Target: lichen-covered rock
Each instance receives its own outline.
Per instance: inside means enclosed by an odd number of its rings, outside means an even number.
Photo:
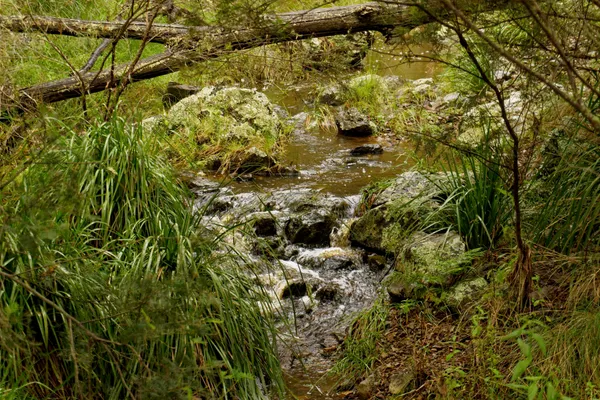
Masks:
[[[393,395],[399,395],[405,393],[411,389],[415,382],[416,378],[415,374],[411,371],[401,373],[397,373],[390,377],[389,392]]]
[[[432,177],[426,177],[419,172],[411,171],[400,175],[393,181],[380,193],[375,195],[370,208],[352,224],[350,238],[351,242],[356,245],[379,252],[390,253],[397,253],[406,243],[406,239],[416,230],[420,228],[419,224],[440,206],[434,199],[441,193],[434,183]]]
[[[161,115],[151,117],[144,119],[141,123],[142,129],[145,133],[149,134],[153,134],[162,133],[162,131],[168,130],[169,125],[168,120],[165,116]]]
[[[347,136],[357,136],[361,137],[373,135],[377,132],[377,126],[365,115],[355,108],[351,108],[347,110],[340,110],[335,116],[336,125],[340,134]]]
[[[451,307],[458,308],[466,302],[474,299],[486,289],[488,285],[487,281],[484,278],[481,277],[470,280],[461,282],[455,285],[448,293],[445,299],[446,303]]]
[[[356,391],[359,399],[364,400],[370,399],[373,395],[378,381],[377,377],[374,374],[369,376],[358,384]]]
[[[412,280],[416,280],[426,285],[432,285],[447,286],[453,283],[453,278],[463,273],[470,263],[471,259],[466,250],[466,246],[458,234],[452,232],[444,234],[428,234],[417,231],[408,241],[410,244],[396,266],[397,270],[406,275],[410,275]]]
[[[172,130],[189,144],[205,150],[218,160],[218,168],[236,172],[241,167],[255,169],[272,167],[276,160],[273,154],[273,149],[283,131],[283,126],[274,106],[263,93],[254,90],[231,87],[218,89],[213,87],[205,87],[197,93],[185,98],[174,105],[168,112],[167,120]],[[244,147],[248,150],[238,150]]]
[[[341,86],[337,85],[326,86],[319,94],[318,92],[317,101],[319,103],[324,104],[332,106],[341,106],[344,102],[344,92]]]
[[[350,242],[356,245],[376,251],[383,252],[387,250],[382,246],[383,230],[390,225],[386,217],[386,208],[382,206],[368,211],[353,223],[350,230]]]
[[[407,280],[395,279],[386,286],[386,289],[392,303],[398,303],[408,299],[415,300],[421,300],[426,292],[425,287],[417,282],[411,282]]]
[[[440,194],[441,190],[437,187],[435,183],[440,177],[436,175],[430,175],[426,176],[420,172],[416,171],[408,171],[397,176],[381,193],[377,194],[372,206],[375,207],[398,200],[401,197],[407,200],[419,198],[426,198],[430,199]]]

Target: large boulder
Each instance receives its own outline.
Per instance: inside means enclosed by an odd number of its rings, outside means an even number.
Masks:
[[[350,229],[350,239],[353,244],[381,253],[396,253],[402,249],[410,235],[416,230],[420,228],[420,224],[433,212],[440,206],[436,200],[441,193],[434,182],[437,176],[426,176],[418,172],[411,171],[402,174],[388,184],[386,188],[375,194],[371,202],[370,207],[364,214],[354,221]]]
[[[223,88],[205,87],[198,92],[185,98],[174,105],[169,111],[166,118],[169,125],[181,142],[181,147],[193,155],[195,149],[189,149],[190,146],[196,147],[195,155],[204,161],[211,160],[211,167],[229,171],[267,169],[276,164],[275,146],[283,131],[283,125],[274,105],[269,101],[265,94],[254,90],[232,87]]]
[[[338,131],[338,133],[347,136],[357,136],[361,137],[373,135],[377,132],[377,127],[368,117],[355,108],[351,108],[346,110],[340,110],[335,116],[335,120]]]

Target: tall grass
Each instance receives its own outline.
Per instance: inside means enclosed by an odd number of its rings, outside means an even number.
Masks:
[[[389,312],[389,306],[382,298],[378,298],[371,307],[357,314],[354,318],[348,329],[346,337],[343,344],[343,356],[337,362],[332,370],[333,373],[346,378],[355,379],[370,371],[373,367],[379,356],[378,344],[384,332]]]
[[[192,214],[191,195],[178,183],[169,167],[157,153],[160,149],[152,137],[144,137],[141,130],[115,119],[79,135],[63,127],[65,140],[39,163],[29,168],[22,180],[0,195],[10,200],[1,207],[0,271],[3,276],[0,286],[0,387],[4,394],[21,398],[92,398],[111,399],[134,398],[223,398],[260,399],[272,388],[282,394],[283,388],[275,347],[274,322],[262,314],[257,303],[264,297],[237,265],[235,258],[216,250],[219,244],[198,234],[198,217]]]
[[[536,215],[533,225],[534,241],[546,247],[568,254],[574,252],[597,250],[600,243],[600,147],[588,144],[580,145],[571,143],[562,158],[556,169],[544,184],[548,187],[547,196],[543,200]]]
[[[443,226],[449,227],[459,233],[465,241],[469,249],[489,249],[494,247],[503,234],[504,229],[509,222],[512,210],[511,205],[511,198],[504,187],[503,173],[502,168],[497,161],[494,144],[490,138],[489,130],[486,130],[485,139],[474,151],[451,151],[444,168],[445,178],[436,183],[447,197],[439,212],[437,217]]]

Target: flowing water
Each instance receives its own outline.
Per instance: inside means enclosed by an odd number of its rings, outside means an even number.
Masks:
[[[282,327],[283,342],[291,346],[282,349],[282,361],[288,386],[296,399],[329,400],[339,398],[329,392],[335,387],[336,379],[325,374],[333,364],[327,349],[338,346],[351,315],[369,306],[376,296],[384,271],[372,271],[365,262],[367,254],[362,250],[354,249],[345,244],[332,244],[333,248],[307,248],[288,244],[285,253],[274,263],[286,273],[275,278],[270,288],[283,311],[294,317],[292,326]],[[240,215],[263,211],[260,207],[251,205],[274,204],[275,213],[286,215],[282,221],[294,212],[285,204],[288,198],[316,191],[327,194],[332,201],[350,204],[347,215],[339,220],[340,226],[349,225],[360,189],[374,180],[396,176],[410,167],[410,148],[403,142],[391,142],[379,137],[353,138],[340,136],[334,129],[320,129],[314,126],[313,129],[296,129],[287,146],[287,162],[294,165],[300,172],[299,176],[281,177],[255,177],[251,182],[232,182],[223,202]],[[417,79],[431,77],[438,72],[434,64],[425,62],[401,64],[398,56],[387,53],[403,50],[378,47],[369,53],[367,60],[371,67],[376,66],[380,75],[397,76],[404,79]],[[298,88],[284,91],[272,89],[266,92],[272,102],[285,108],[291,116],[305,111],[313,102],[310,89]],[[319,301],[313,305],[310,290],[296,293],[288,285],[288,296],[281,300],[282,289],[295,274],[321,288],[334,285],[336,295]],[[384,150],[383,154],[351,157],[348,152],[359,145],[380,143]],[[344,262],[325,263],[325,253],[342,254],[332,259]],[[252,200],[252,196],[262,196],[258,201]],[[299,121],[311,124],[302,117]],[[277,235],[286,236],[279,231]]]
[[[412,164],[411,159],[412,149],[409,144],[397,141],[391,142],[384,137],[346,137],[337,134],[335,127],[315,127],[307,130],[296,130],[286,145],[286,163],[295,166],[300,172],[298,176],[282,177],[257,177],[251,182],[234,183],[232,187],[236,192],[259,190],[275,190],[299,188],[310,188],[341,196],[357,194],[361,188],[376,180],[392,177],[408,169]],[[439,72],[439,65],[422,60],[408,64],[402,62],[400,53],[407,50],[380,45],[369,52],[366,60],[369,70],[376,70],[378,74],[385,76],[397,76],[403,79],[418,79],[431,77]],[[297,115],[306,110],[314,101],[311,87],[297,87],[292,89],[271,88],[265,92],[271,101],[287,110],[290,115]],[[358,157],[349,157],[349,151],[359,145],[380,143],[385,151],[381,154]],[[412,49],[415,54],[428,54],[431,50],[427,47]],[[310,125],[310,118],[305,124]]]

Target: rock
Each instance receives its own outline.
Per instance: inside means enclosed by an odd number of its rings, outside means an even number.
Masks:
[[[179,137],[192,137],[198,146],[206,148],[212,146],[218,151],[213,155],[219,162],[211,162],[208,168],[212,169],[225,167],[230,171],[236,171],[242,167],[247,170],[272,166],[276,160],[272,155],[267,155],[277,141],[283,130],[283,126],[274,106],[263,93],[254,90],[231,87],[218,89],[213,87],[205,87],[195,94],[185,98],[174,105],[169,111],[167,117],[169,123]],[[243,151],[235,150],[252,145],[251,149]]]
[[[387,285],[386,289],[390,298],[390,302],[395,303],[399,303],[405,300],[422,300],[426,288],[416,282],[409,282],[398,279]]]
[[[417,280],[427,285],[437,285],[445,287],[451,284],[454,277],[462,273],[469,264],[471,260],[466,254],[466,246],[458,234],[452,232],[444,234],[428,234],[417,231],[409,240],[410,245],[405,252],[396,269],[402,273],[407,275],[411,275],[411,280]]]
[[[413,373],[408,372],[404,373],[399,373],[394,375],[390,378],[389,391],[392,395],[397,395],[405,393],[409,390],[415,381],[415,377]]]
[[[355,89],[363,87],[368,86],[373,90],[384,92],[388,91],[388,80],[380,75],[374,74],[366,74],[355,77],[349,81],[348,88]]]
[[[162,133],[167,131],[169,126],[168,120],[164,115],[159,115],[144,119],[141,123],[142,129],[145,133],[149,134],[153,134]]]
[[[371,204],[371,208],[352,223],[350,230],[350,239],[353,244],[381,253],[394,253],[404,244],[402,240],[408,237],[415,229],[419,228],[419,223],[440,206],[435,199],[442,194],[433,181],[441,178],[437,176],[426,177],[417,171],[410,171],[400,175],[385,189],[375,197]]]
[[[291,118],[287,110],[281,106],[276,104],[274,104],[273,107],[273,109],[275,113],[279,118],[283,120]]]
[[[466,302],[474,299],[486,289],[488,285],[487,281],[484,278],[480,277],[467,281],[461,282],[454,286],[447,295],[445,300],[448,305],[455,308],[458,308]]]
[[[500,84],[510,80],[514,75],[514,71],[508,70],[496,70],[494,73],[494,79],[496,83]]]
[[[315,293],[315,298],[320,301],[325,302],[329,301],[333,301],[341,295],[341,289],[340,285],[334,282],[329,281],[320,286]]]
[[[412,90],[413,93],[418,94],[424,94],[428,93],[431,88],[431,85],[427,84],[423,84],[421,85],[415,86]]]
[[[187,186],[196,194],[202,194],[215,193],[219,192],[222,186],[220,183],[214,181],[202,176],[203,175],[198,174],[189,177],[189,179],[186,179]]]
[[[444,96],[442,100],[442,103],[447,104],[453,103],[457,101],[460,97],[460,94],[456,92],[454,92]]]
[[[421,78],[423,79],[419,79],[415,80],[412,82],[413,86],[418,86],[427,84],[428,85],[432,85],[433,83],[433,79],[431,78]]]
[[[352,270],[360,267],[362,258],[361,254],[351,249],[333,248],[327,248],[323,249],[305,250],[298,253],[297,261],[301,264],[312,269],[316,270],[320,269],[337,271],[340,270]]]
[[[440,194],[441,190],[436,185],[436,181],[440,179],[440,176],[434,175],[430,175],[426,176],[417,171],[409,171],[399,175],[391,184],[378,195],[373,203],[373,207],[396,201],[400,198],[411,200],[418,198],[423,198],[430,199],[435,197]]]
[[[353,156],[358,156],[372,154],[379,154],[383,153],[383,149],[381,145],[379,144],[366,144],[357,147],[351,150],[350,153]]]
[[[222,164],[222,159],[221,161],[220,157],[215,155],[216,156],[211,156],[206,159],[205,164],[205,168],[210,171],[216,171],[220,169]]]
[[[371,375],[359,383],[356,390],[358,395],[359,399],[364,400],[369,400],[373,395],[375,390],[376,382],[375,375]]]
[[[340,86],[336,85],[332,85],[325,88],[318,94],[317,98],[317,102],[335,107],[344,104],[344,95],[342,90]]]
[[[252,225],[255,232],[258,236],[273,236],[277,235],[277,222],[273,213],[269,212],[258,212],[249,215],[248,218],[252,221]]]
[[[306,281],[302,279],[296,279],[292,280],[289,280],[283,284],[278,292],[278,298],[282,299],[290,297],[301,297],[306,295],[308,286]]]
[[[307,312],[312,312],[313,310],[317,305],[315,300],[308,296],[303,296],[301,299],[302,302],[305,310]]]
[[[335,119],[338,130],[338,133],[348,136],[369,136],[377,132],[377,127],[373,122],[369,121],[368,117],[361,113],[355,108],[351,108],[347,110],[342,110],[336,114]]]
[[[285,228],[286,237],[292,242],[290,243],[329,247],[329,237],[332,230],[336,223],[336,219],[329,213],[317,211],[313,211],[305,214],[298,214],[291,217]]]
[[[423,94],[427,94],[431,89],[433,84],[433,79],[429,78],[424,78],[416,80],[412,81],[413,87],[410,91],[413,93],[423,95]]]
[[[351,243],[368,249],[380,252],[386,252],[386,249],[382,246],[383,231],[389,224],[386,218],[386,207],[380,207],[369,210],[352,224],[350,230],[350,239]]]
[[[287,210],[293,213],[306,213],[312,211],[317,211],[330,214],[336,218],[345,216],[350,206],[345,199],[333,196],[326,195],[311,189],[292,189],[273,193],[271,199],[275,207],[280,210]]]
[[[232,157],[233,166],[229,169],[239,174],[268,169],[276,165],[277,161],[272,157],[268,155],[263,151],[254,146],[243,150]]]
[[[387,264],[387,258],[379,254],[369,254],[367,257],[367,264],[369,265],[369,269],[374,272],[382,271],[386,266]]]
[[[163,103],[165,107],[169,107],[176,103],[185,98],[193,95],[199,92],[201,88],[194,86],[182,84],[175,82],[169,82],[165,93],[162,98]]]

